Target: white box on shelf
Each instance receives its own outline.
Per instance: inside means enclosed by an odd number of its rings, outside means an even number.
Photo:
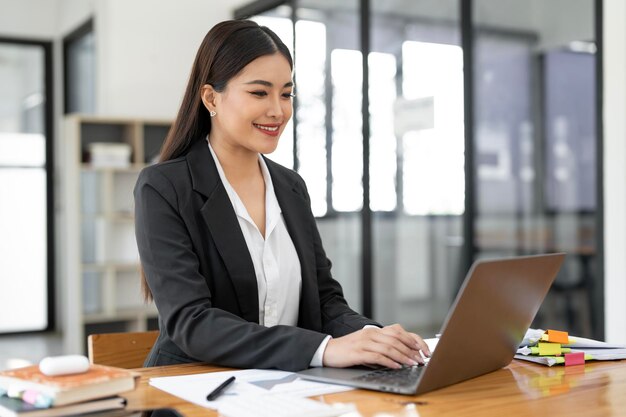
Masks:
[[[130,166],[130,161],[132,150],[131,145],[124,143],[100,142],[89,143],[90,162],[93,167],[114,168],[125,168]]]

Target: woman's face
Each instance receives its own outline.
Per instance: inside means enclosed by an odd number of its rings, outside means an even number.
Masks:
[[[203,102],[208,109],[217,112],[212,119],[210,138],[212,142],[235,149],[264,154],[271,153],[276,149],[279,138],[292,114],[292,97],[293,85],[290,65],[285,57],[279,53],[262,56],[249,63],[239,74],[231,79],[222,92],[215,92],[210,85],[203,88]]]

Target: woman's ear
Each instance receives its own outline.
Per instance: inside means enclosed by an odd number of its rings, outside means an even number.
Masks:
[[[201,89],[201,98],[204,105],[208,111],[216,111],[217,91],[215,91],[213,87],[209,84],[204,84]]]

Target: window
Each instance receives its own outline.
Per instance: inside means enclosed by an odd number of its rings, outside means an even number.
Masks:
[[[463,53],[460,46],[429,42],[405,41],[402,46],[403,70],[403,99],[396,103],[396,130],[402,141],[404,194],[403,198],[404,212],[413,215],[444,214],[462,214],[464,210],[464,124],[463,101]]]
[[[91,114],[96,112],[95,75],[96,61],[95,54],[95,36],[93,28],[93,20],[91,19],[64,38],[64,62],[65,66],[64,70],[65,92],[65,113],[70,113],[79,112],[85,114]]]
[[[53,234],[52,186],[51,89],[51,43],[0,39],[0,85],[3,92],[0,96],[0,276],[2,280],[2,290],[0,294],[0,333],[46,330],[52,326],[52,295],[53,254],[51,242]]]

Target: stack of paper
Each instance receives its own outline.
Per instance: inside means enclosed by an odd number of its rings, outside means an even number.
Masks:
[[[582,337],[570,336],[565,332],[551,330],[545,331],[541,329],[529,329],[526,334],[515,356],[516,359],[520,359],[550,366],[557,364],[572,365],[582,364],[588,360],[615,360],[626,359],[626,346],[612,344]]]

